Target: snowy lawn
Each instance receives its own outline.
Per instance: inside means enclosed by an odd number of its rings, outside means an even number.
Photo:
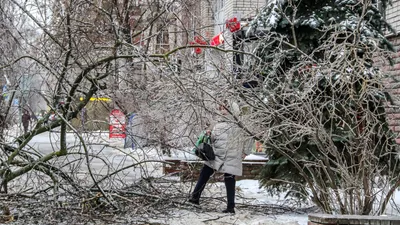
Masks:
[[[283,198],[284,192],[279,196],[270,196],[264,189],[260,188],[257,180],[241,180],[236,182],[236,215],[219,213],[226,207],[226,194],[224,182],[209,182],[200,201],[200,207],[187,204],[187,199],[196,182],[181,182],[177,176],[167,176],[162,173],[162,162],[166,159],[197,160],[189,148],[171,150],[171,155],[167,157],[160,154],[160,150],[156,148],[123,149],[124,139],[108,139],[108,132],[94,132],[81,134],[89,144],[90,152],[99,156],[102,160],[95,158],[91,159],[90,166],[96,174],[97,180],[110,173],[138,162],[150,161],[139,166],[127,169],[117,175],[113,176],[102,182],[102,186],[111,190],[118,190],[122,187],[126,188],[134,184],[143,177],[151,178],[156,180],[154,184],[159,186],[163,192],[159,194],[164,201],[170,199],[180,204],[173,203],[158,213],[145,213],[146,221],[162,224],[189,224],[193,225],[200,224],[265,224],[307,225],[307,213],[314,212],[315,206],[311,203],[296,204],[292,201],[288,201]],[[59,132],[48,132],[36,136],[30,141],[29,145],[46,155],[58,148]],[[87,166],[84,161],[75,168],[77,179],[81,179],[81,185],[91,185],[92,181],[87,174]],[[74,151],[81,152],[80,145],[76,134],[68,133],[67,138],[67,145]],[[387,212],[388,215],[398,215],[395,204],[400,203],[399,194],[396,192]],[[60,157],[60,159],[54,160],[54,164],[72,161],[72,158]],[[251,155],[246,159],[253,160],[261,159],[261,156]],[[134,218],[134,214],[126,216]],[[157,180],[162,180],[159,184]]]

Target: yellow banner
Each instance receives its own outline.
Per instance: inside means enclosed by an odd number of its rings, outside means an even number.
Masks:
[[[103,101],[108,102],[112,100],[109,98],[103,97],[95,98],[97,97],[92,97],[91,96],[90,101]],[[82,97],[80,97],[80,101],[82,101],[85,99]]]

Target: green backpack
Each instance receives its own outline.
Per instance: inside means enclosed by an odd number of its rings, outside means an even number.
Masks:
[[[211,144],[211,137],[208,135],[206,135],[206,131],[202,131],[202,132],[199,136],[195,144],[195,149],[194,147],[192,151],[195,152],[196,148],[199,147],[200,144],[203,143]]]
[[[207,161],[211,160],[215,160],[215,155],[213,149],[211,145],[211,139],[210,135],[208,135],[207,136],[206,131],[203,131],[196,142],[195,146],[196,146],[193,150],[194,154],[203,160]]]

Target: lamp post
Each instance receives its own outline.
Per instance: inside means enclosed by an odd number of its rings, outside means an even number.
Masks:
[[[22,116],[24,112],[26,104],[25,95],[26,97],[26,92],[28,89],[28,82],[27,75],[23,74],[21,77],[20,85],[21,89],[20,93],[21,92],[19,104],[18,106],[19,110],[19,122],[20,120],[19,126],[21,134],[25,133],[24,132],[22,125]]]

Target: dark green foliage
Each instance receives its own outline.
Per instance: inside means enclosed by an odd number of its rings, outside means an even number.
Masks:
[[[265,77],[262,90],[268,100],[268,109],[275,112],[263,122],[271,132],[268,138],[258,138],[266,143],[269,160],[260,174],[260,183],[272,193],[288,190],[288,195],[302,198],[310,195],[310,191],[304,187],[310,187],[309,178],[317,189],[311,196],[320,207],[324,199],[322,190],[349,188],[343,181],[352,177],[362,180],[366,177],[382,176],[392,174],[393,170],[398,171],[397,152],[395,148],[394,135],[387,123],[384,105],[387,100],[380,78],[381,74],[373,65],[374,53],[383,49],[393,50],[393,46],[383,35],[383,29],[391,29],[383,19],[378,9],[371,5],[365,8],[358,0],[337,0],[333,1],[305,0],[293,1],[297,8],[292,7],[289,1],[275,1],[268,5],[257,17],[252,26],[255,30],[261,25],[269,31],[268,38],[260,39],[256,54],[262,60],[253,62],[250,68]],[[322,207],[327,213],[333,210],[328,207]],[[369,214],[370,207],[365,207],[364,213]],[[346,212],[344,205],[340,212]]]

